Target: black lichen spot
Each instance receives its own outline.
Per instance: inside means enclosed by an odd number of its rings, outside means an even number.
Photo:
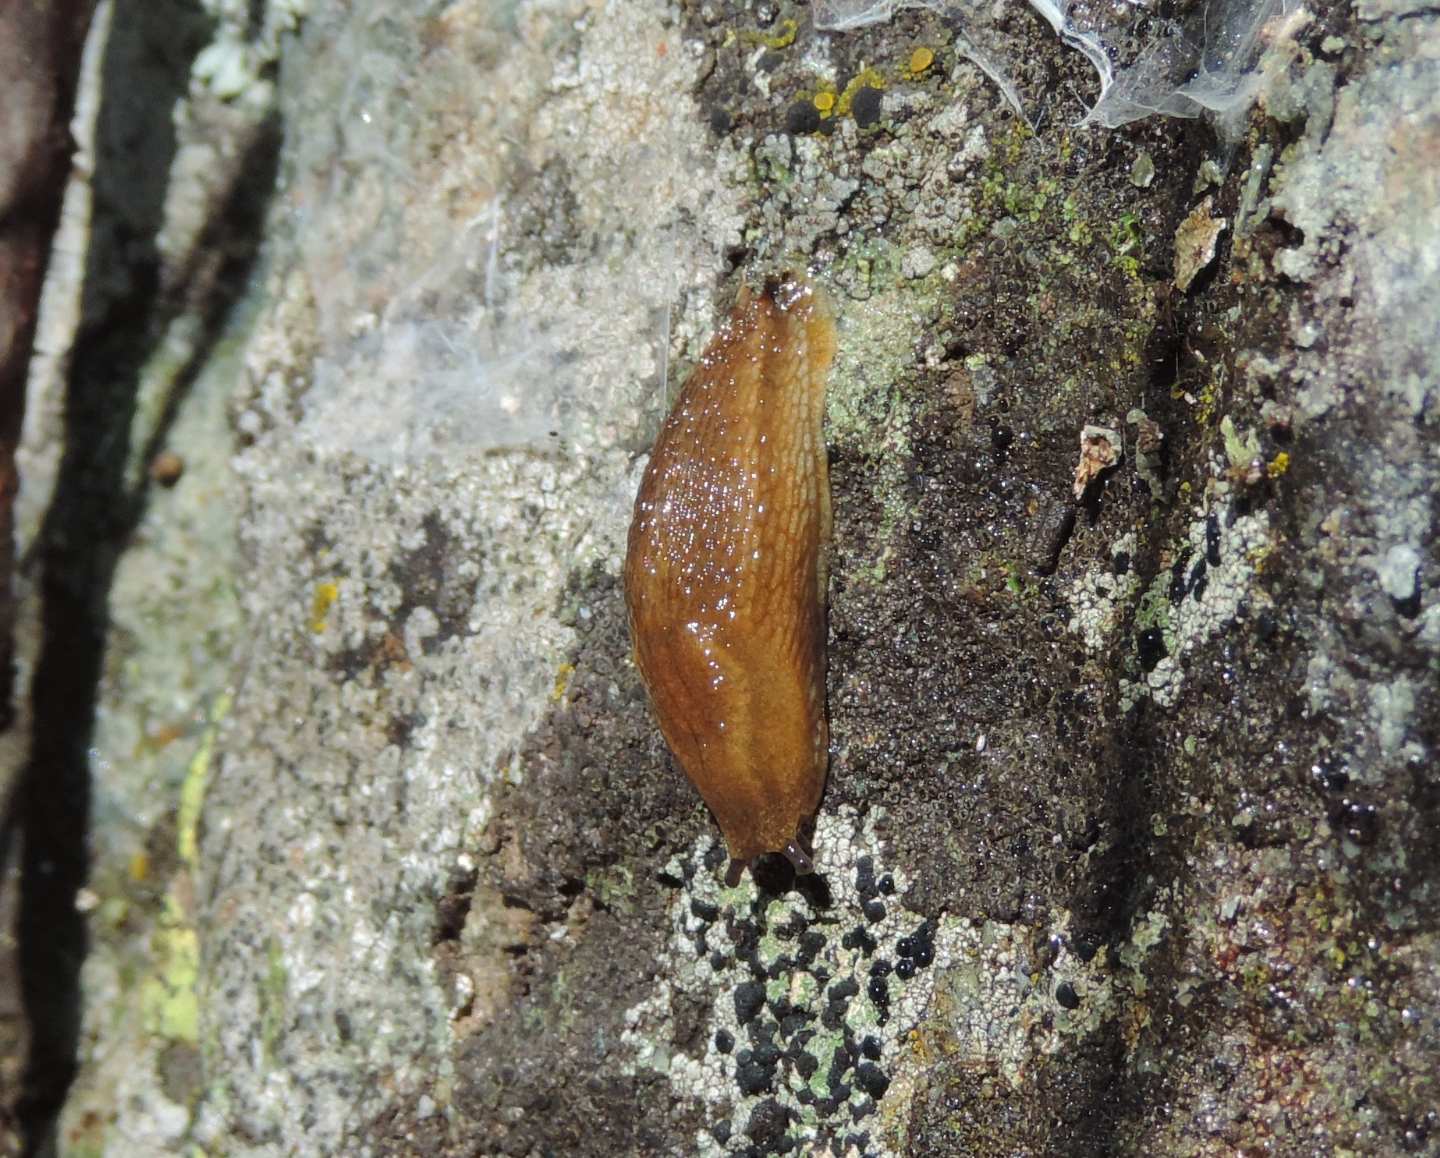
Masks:
[[[711,1130],[712,1135],[719,1143],[723,1145],[729,1142],[732,1134],[732,1128],[731,1123],[727,1120],[721,1120],[714,1125]]]
[[[716,1047],[719,1052],[726,1055],[730,1054],[734,1047],[735,1043],[735,1039],[732,1033],[722,1028],[717,1030],[714,1038]]]
[[[875,1113],[877,1108],[875,1100],[867,1096],[849,1108],[853,1124],[857,1124],[866,1117]]]
[[[895,965],[895,975],[903,981],[911,978],[917,973],[917,966],[915,960],[909,957],[903,957],[898,959]]]
[[[842,937],[842,947],[849,949],[858,949],[867,957],[873,954],[879,945],[864,926],[858,926]]]
[[[470,913],[476,880],[476,874],[472,872],[465,874],[460,874],[452,880],[446,894],[438,901],[436,926],[433,936],[433,944],[438,945],[445,942],[459,941]]]
[[[818,1059],[811,1053],[802,1051],[797,1054],[794,1059],[795,1068],[802,1080],[808,1082],[818,1069],[819,1065]]]
[[[808,966],[813,962],[825,945],[825,938],[823,934],[816,932],[806,932],[800,937],[797,948],[796,961],[797,965],[803,968]]]
[[[734,1003],[738,1024],[745,1025],[750,1023],[759,1012],[765,1001],[765,986],[757,981],[749,981],[737,986],[734,995]]]
[[[813,1020],[813,1015],[807,1011],[796,1009],[789,1012],[780,1022],[780,1035],[786,1042],[798,1036],[808,1023]]]
[[[1122,551],[1117,553],[1113,556],[1112,563],[1112,573],[1117,576],[1123,576],[1129,573],[1131,562],[1131,555],[1127,552]]]
[[[1373,844],[1378,836],[1380,823],[1379,813],[1375,806],[1355,800],[1344,799],[1337,814],[1337,825],[1348,839],[1361,846],[1368,846]]]
[[[785,1055],[768,1034],[765,1039],[756,1042],[754,1049],[750,1051],[750,1057],[753,1062],[773,1072],[779,1061]]]
[[[1172,564],[1170,582],[1168,592],[1169,599],[1172,604],[1177,605],[1183,601],[1188,589],[1188,576],[1186,570],[1187,557],[1181,557]]]
[[[892,971],[892,967],[889,961],[881,958],[874,961],[870,968],[870,975],[873,977],[885,977]]]
[[[773,1086],[774,1074],[774,1065],[767,1066],[757,1061],[750,1050],[746,1050],[737,1055],[736,1084],[743,1095],[750,1096],[770,1092]]]
[[[881,1057],[881,1044],[875,1036],[867,1035],[862,1042],[860,1048],[861,1054],[866,1058],[872,1061],[879,1061]]]
[[[1099,947],[1098,941],[1093,937],[1087,934],[1082,934],[1073,938],[1070,944],[1070,949],[1080,961],[1088,963],[1095,957]]]
[[[714,971],[719,972],[723,970],[726,964],[726,957],[720,951],[713,951],[710,957],[710,965]]]
[[[864,902],[863,911],[867,919],[872,923],[878,923],[884,920],[886,915],[886,908],[884,902],[876,898]]]
[[[718,136],[723,136],[729,132],[733,125],[733,119],[729,111],[720,106],[716,105],[709,110],[708,119],[711,130]]]
[[[873,858],[869,856],[861,856],[856,863],[856,876],[855,881],[857,892],[863,900],[876,896],[878,890],[874,870]]]
[[[1255,633],[1258,639],[1263,643],[1269,642],[1277,633],[1279,625],[1277,619],[1269,610],[1259,612],[1254,621]]]
[[[1188,583],[1188,588],[1190,596],[1197,601],[1202,599],[1207,585],[1207,563],[1205,558],[1200,558],[1191,571]]]
[[[881,977],[872,977],[867,987],[867,993],[874,1004],[882,1010],[888,1009],[890,998],[888,984],[882,975]]]
[[[877,1101],[883,1097],[890,1083],[890,1079],[885,1074],[877,1065],[867,1061],[856,1067],[855,1076],[856,1083],[869,1095]]]
[[[723,843],[716,840],[707,850],[702,859],[703,867],[712,872],[716,872],[728,863],[728,853]]]
[[[437,631],[422,642],[422,652],[432,654],[449,638],[470,633],[470,612],[476,597],[475,586],[460,565],[466,561],[465,552],[459,550],[455,537],[438,514],[430,513],[422,520],[421,529],[423,536],[420,546],[394,561],[389,568],[390,576],[403,595],[391,622],[402,625],[416,608],[425,607],[432,611],[437,621]]]
[[[918,969],[927,967],[934,961],[934,926],[927,921],[921,924],[909,938],[911,951],[910,955]]]
[[[880,878],[878,882],[878,889],[881,895],[886,896],[893,896],[896,890],[895,882],[892,875],[888,874]]]
[[[1207,515],[1205,532],[1206,540],[1206,559],[1211,566],[1218,566],[1221,561],[1220,545],[1221,541],[1221,532],[1218,518],[1216,514],[1212,513]]]
[[[821,124],[820,115],[810,100],[797,100],[788,107],[786,114],[786,131],[793,135],[805,135],[819,131]]]
[[[690,910],[693,916],[707,925],[712,924],[719,918],[720,912],[719,908],[712,903],[696,898],[691,901]]]
[[[1168,655],[1161,629],[1152,627],[1141,631],[1136,638],[1137,655],[1143,670],[1147,673],[1154,670],[1160,661]]]
[[[1069,1010],[1077,1009],[1080,1004],[1080,999],[1073,984],[1068,981],[1063,981],[1056,987],[1055,996],[1057,1003],[1063,1008]]]
[[[882,92],[870,86],[864,86],[854,94],[851,104],[851,110],[857,125],[863,128],[875,124],[880,118],[882,106]]]
[[[1340,792],[1351,782],[1348,773],[1335,757],[1327,757],[1311,766],[1310,773],[1312,780],[1319,789],[1326,792]]]
[[[1035,573],[1042,576],[1053,575],[1058,568],[1060,556],[1073,535],[1076,522],[1076,508],[1072,502],[1056,500],[1047,507],[1030,536],[1029,550],[1030,560]]]

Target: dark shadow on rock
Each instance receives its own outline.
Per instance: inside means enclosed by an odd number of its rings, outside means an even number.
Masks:
[[[187,393],[223,334],[231,309],[249,282],[278,160],[279,134],[272,123],[254,137],[237,181],[196,246],[196,268],[164,272],[156,244],[176,142],[172,109],[187,87],[191,61],[208,38],[207,19],[190,3],[118,0],[106,52],[97,137],[92,240],[85,275],[82,328],[76,340],[65,402],[66,442],[54,494],[31,566],[38,570],[43,638],[32,689],[34,736],[29,762],[20,775],[5,823],[20,842],[22,877],[18,930],[22,999],[32,1040],[18,1115],[30,1155],[56,1152],[56,1122],[76,1072],[82,1009],[79,972],[89,947],[86,921],[74,902],[88,875],[91,798],[89,749],[104,667],[108,600],[116,566],[146,510],[149,479],[127,488],[126,467],[142,375],[174,319],[189,311],[201,319],[193,354],[179,371],[141,454],[144,463],[162,446]]]

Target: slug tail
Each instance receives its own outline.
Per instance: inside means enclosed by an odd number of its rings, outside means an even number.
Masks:
[[[741,859],[731,858],[725,877],[725,887],[734,888],[739,884],[745,869],[749,862]]]

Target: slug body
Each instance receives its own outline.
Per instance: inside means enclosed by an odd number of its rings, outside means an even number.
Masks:
[[[625,565],[625,586],[635,658],[668,746],[719,822],[732,856],[732,879],[743,864],[766,852],[783,852],[804,872],[811,868],[796,833],[818,807],[828,764],[828,729],[825,710],[826,558],[831,521],[828,470],[822,428],[826,382],[835,350],[835,325],[827,299],[805,282],[785,277],[754,296],[743,289],[729,319],[715,335],[661,428],[637,497]]]

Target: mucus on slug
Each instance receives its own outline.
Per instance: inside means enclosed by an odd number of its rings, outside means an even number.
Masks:
[[[819,804],[828,764],[825,670],[826,549],[832,520],[823,425],[826,384],[837,340],[829,299],[805,280],[788,275],[768,281],[758,295],[742,288],[732,313],[713,338],[662,425],[637,496],[625,563],[625,591],[635,658],[667,744],[712,811],[730,848],[732,884],[747,863],[763,853],[782,852],[801,873],[813,868],[798,835]]]

